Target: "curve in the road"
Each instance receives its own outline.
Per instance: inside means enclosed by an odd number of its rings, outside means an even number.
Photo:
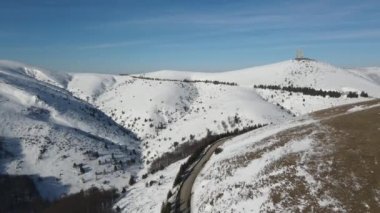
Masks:
[[[208,161],[216,149],[218,147],[224,143],[226,141],[232,137],[226,137],[221,139],[220,139],[208,147],[208,148],[205,154],[198,161],[192,170],[190,174],[182,184],[180,190],[179,194],[180,193],[179,197],[180,201],[180,212],[183,213],[187,213],[191,211],[191,199],[192,187],[195,180],[207,161]]]

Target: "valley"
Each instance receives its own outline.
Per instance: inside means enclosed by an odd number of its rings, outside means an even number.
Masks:
[[[339,132],[347,130],[336,127],[341,120],[330,118],[330,109],[341,110],[344,115],[354,105],[349,104],[376,102],[380,97],[379,68],[345,69],[314,60],[288,60],[279,63],[228,72],[210,73],[163,71],[132,75],[77,73],[56,73],[21,63],[9,61],[0,61],[0,173],[12,175],[33,175],[35,184],[42,197],[52,200],[93,187],[104,189],[117,189],[122,194],[113,207],[123,212],[159,212],[172,186],[179,168],[189,157],[209,136],[248,129],[255,129],[233,138],[221,146],[223,150],[220,154],[212,156],[195,180],[191,205],[194,211],[204,212],[220,201],[220,209],[227,203],[232,210],[241,211],[247,201],[253,199],[261,209],[270,210],[275,204],[288,211],[296,210],[295,203],[277,203],[276,197],[285,195],[271,194],[267,184],[276,180],[267,179],[267,175],[280,175],[289,165],[289,173],[282,175],[281,180],[294,181],[294,170],[301,163],[306,164],[310,161],[299,161],[309,156],[298,155],[314,148],[315,137],[328,141],[327,128]],[[227,179],[228,176],[242,176],[250,178],[260,175],[262,181],[239,192],[240,186],[249,180]],[[349,116],[366,112],[378,108],[360,105]],[[326,208],[347,207],[343,200],[340,205],[335,203]],[[318,202],[314,193],[315,197],[305,198],[303,202]],[[177,152],[179,157],[170,160],[166,156]],[[369,208],[377,208],[373,200],[368,200]],[[239,193],[243,199],[235,201],[230,196],[238,198],[234,193]],[[254,173],[245,173],[244,167],[253,168]],[[224,189],[230,189],[231,194],[219,195]],[[375,110],[371,116],[376,125],[377,119]],[[311,204],[303,209],[323,207]],[[296,187],[305,187],[303,179]],[[210,192],[213,197],[207,197],[203,192]],[[280,179],[276,179],[278,187],[282,187]],[[162,165],[157,169],[152,169],[152,165]],[[269,193],[272,200],[263,199]],[[325,195],[327,200],[335,196]],[[327,147],[320,145],[321,152]],[[234,174],[241,168],[242,173]],[[191,147],[185,152],[183,147]],[[211,184],[217,188],[207,188]],[[231,202],[242,203],[235,206]]]

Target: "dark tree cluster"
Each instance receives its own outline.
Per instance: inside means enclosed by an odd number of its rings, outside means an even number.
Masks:
[[[131,176],[129,181],[129,185],[134,185],[136,182],[136,178],[133,176]]]
[[[18,176],[8,175],[0,175],[0,197],[1,203],[0,208],[0,212],[40,212],[48,204],[40,196],[36,188],[32,179],[28,176],[22,175]]]
[[[368,93],[367,93],[363,91],[360,93],[361,98],[362,97],[369,97]]]
[[[301,93],[305,95],[318,96],[326,97],[327,96],[334,98],[338,98],[342,96],[342,93],[338,92],[339,91],[323,90],[320,89],[318,90],[308,87],[302,87],[286,86],[282,87],[278,85],[254,85],[254,88],[264,89],[277,90],[282,90],[290,92],[296,92]],[[359,96],[360,95],[356,92],[349,91],[347,95],[348,98],[358,98]],[[369,97],[368,93],[362,91],[360,94],[361,97]]]
[[[236,128],[233,132],[227,131],[226,133],[218,134],[212,134],[209,130],[205,137],[197,140],[191,140],[176,146],[176,149],[172,152],[167,152],[163,154],[152,162],[148,172],[152,173],[152,174],[158,171],[163,169],[171,164],[188,156],[194,153],[197,149],[202,149],[211,144],[217,140],[224,137],[237,135],[262,127],[263,125],[259,124],[257,125],[249,126],[244,128],[240,130]],[[191,134],[190,139],[194,139]],[[185,140],[185,138],[182,139]]]
[[[119,196],[116,190],[101,190],[94,188],[64,197],[52,202],[44,200],[39,194],[37,189],[31,176],[21,175],[12,176],[10,175],[0,175],[0,200],[1,198],[0,212],[14,213],[19,212],[31,212],[54,213],[68,212],[75,213],[89,212],[96,213],[111,213],[115,212],[112,208],[115,201]]]
[[[185,79],[181,82],[196,83],[203,83],[212,84],[219,85],[217,84],[226,85],[233,86],[237,86],[237,83],[233,82],[215,81],[217,80],[212,81],[210,80],[193,80]]]
[[[360,96],[355,92],[350,91],[349,93],[348,91],[347,97],[350,98],[357,98]]]
[[[138,79],[150,80],[159,81],[166,81],[177,82],[194,83],[202,83],[220,85],[218,84],[223,85],[236,86],[239,85],[235,82],[229,82],[221,81],[213,80],[215,81],[209,80],[192,80],[188,79],[180,80],[174,79],[156,78],[149,77],[143,76],[130,76],[130,77]],[[119,74],[122,75],[126,75],[124,74]]]
[[[187,170],[188,167],[198,159],[200,155],[206,147],[214,143],[218,140],[222,138],[230,136],[234,136],[245,133],[252,130],[265,126],[266,125],[259,124],[251,126],[238,130],[237,128],[233,131],[228,131],[224,133],[220,134],[213,134],[208,130],[207,136],[201,139],[197,140],[193,142],[189,142],[179,145],[177,149],[173,152],[168,152],[164,154],[160,157],[153,161],[149,172],[153,173],[163,169],[167,166],[179,160],[191,155],[185,163],[181,165],[180,171],[177,175],[175,182],[175,185],[180,181],[182,176],[183,172]]]
[[[266,89],[277,90],[282,90],[290,92],[294,92],[301,93],[305,95],[316,96],[320,96],[324,97],[328,96],[333,98],[337,98],[341,97],[342,94],[341,93],[337,91],[325,90],[320,90],[322,89],[317,90],[309,87],[302,87],[286,86],[282,87],[278,85],[254,85],[254,88]]]
[[[100,190],[96,188],[92,188],[85,191],[82,191],[78,193],[71,195],[65,197],[52,203],[42,212],[47,213],[62,213],[66,212],[79,213],[85,212],[100,213],[111,213],[116,212],[112,208],[114,202],[120,195],[114,190]]]

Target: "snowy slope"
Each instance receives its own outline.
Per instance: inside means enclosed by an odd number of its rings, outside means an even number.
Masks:
[[[227,72],[221,73],[205,73],[187,72],[161,71],[144,74],[148,77],[171,79],[188,79],[215,80],[231,82],[235,82],[242,87],[251,87],[254,85],[272,85],[281,86],[308,87],[317,90],[328,90],[337,91],[345,94],[350,91],[359,92],[364,91],[373,97],[380,97],[379,68],[347,69],[339,68],[322,62],[311,60],[289,60],[278,63],[262,66]],[[335,98],[305,95],[301,93],[291,93],[284,91],[277,91],[265,89],[256,89],[257,93],[269,102],[281,106],[297,115],[304,114],[334,106],[366,100],[366,98],[350,99],[343,95],[341,98]]]
[[[247,212],[259,212],[261,206],[268,198],[268,188],[255,193],[255,197],[249,194],[253,187],[251,184],[270,163],[277,160],[283,156],[290,153],[309,149],[310,144],[307,138],[292,143],[287,147],[281,147],[271,152],[270,148],[263,154],[258,155],[257,160],[245,162],[240,165],[239,159],[258,151],[269,147],[277,140],[273,139],[265,143],[261,143],[257,145],[260,141],[287,129],[309,123],[310,121],[293,121],[277,126],[270,126],[236,137],[222,145],[223,152],[213,156],[206,164],[197,178],[193,187],[192,212],[216,212],[220,211]],[[254,200],[250,200],[250,198],[255,198]]]
[[[194,140],[204,137],[208,129],[215,133],[219,133],[232,130],[250,125],[278,122],[289,117],[288,113],[278,107],[263,100],[252,88],[248,88],[225,85],[218,85],[202,83],[195,83],[172,81],[159,81],[135,78],[128,76],[96,75],[91,74],[73,74],[68,86],[68,90],[78,97],[91,103],[103,111],[121,125],[133,131],[143,142],[143,155],[146,159],[147,164],[163,153],[174,150],[174,142],[180,144],[190,141],[190,135],[194,135]],[[240,119],[239,124],[233,121],[236,116]]]
[[[366,79],[375,83],[376,84],[380,85],[380,68],[378,67],[365,67],[367,68],[349,69],[347,70],[353,73],[360,76]]]
[[[71,80],[66,88],[76,96],[91,103],[103,111],[121,125],[132,130],[145,142],[143,149],[147,164],[161,154],[174,149],[173,143],[181,143],[189,141],[190,134],[195,136],[195,139],[203,137],[208,129],[217,133],[252,124],[277,122],[289,116],[288,112],[297,115],[304,114],[338,105],[362,101],[369,98],[348,98],[344,96],[337,98],[310,96],[297,93],[291,94],[287,92],[258,89],[253,89],[253,85],[264,84],[288,86],[309,87],[319,90],[336,90],[341,92],[354,91],[364,91],[374,97],[380,97],[380,85],[355,73],[320,62],[304,60],[305,61],[289,60],[280,63],[234,71],[221,73],[208,73],[161,71],[139,75],[143,77],[158,78],[157,80],[137,78],[133,76],[122,76],[98,74],[71,74]],[[240,86],[235,86],[198,82],[168,81],[164,79],[188,80],[216,80],[226,82],[236,82]],[[243,121],[238,125],[229,122],[236,114]]]
[[[5,60],[0,60],[0,69],[4,71],[9,71],[13,73],[17,73],[23,75],[28,76],[37,80],[41,81],[63,88],[67,86],[68,81],[70,81],[70,75],[65,73],[52,72],[48,71],[48,70],[17,62]]]
[[[377,180],[379,167],[376,159],[379,153],[378,145],[379,127],[379,120],[380,102],[378,101],[349,106],[320,113],[312,117],[306,116],[278,125],[271,125],[234,138],[222,145],[223,152],[212,156],[196,179],[193,187],[192,212],[337,212],[355,212],[364,210],[370,212],[377,212],[380,198],[378,182],[372,183],[369,179]],[[360,140],[368,135],[372,135],[364,143]],[[360,130],[355,124],[362,125]]]
[[[46,178],[40,184],[42,189],[52,189],[44,194],[51,196],[74,192],[92,185],[108,188],[113,186],[119,188],[126,186],[131,173],[139,177],[146,172],[152,161],[164,153],[175,150],[176,145],[203,138],[209,129],[215,134],[257,124],[280,124],[296,115],[300,115],[334,106],[366,100],[370,98],[335,98],[303,95],[299,93],[253,88],[257,84],[306,86],[316,89],[344,91],[366,91],[371,97],[380,97],[380,87],[375,68],[348,70],[339,68],[317,61],[300,61],[290,60],[274,64],[223,73],[204,73],[165,71],[154,72],[140,75],[159,79],[145,79],[135,76],[82,73],[56,73],[16,62],[0,61],[0,106],[1,120],[0,135],[4,145],[15,156],[1,160],[7,163],[0,171],[12,174],[35,174]],[[177,162],[165,170],[138,182],[118,204],[127,212],[133,212],[137,208],[144,212],[156,212],[164,198],[179,165]],[[161,185],[153,185],[152,194],[156,199],[146,199],[133,203],[134,199],[145,194],[144,186],[152,180],[161,180]],[[200,82],[169,81],[160,79],[176,79],[205,80],[229,82],[237,82],[238,86]],[[79,167],[73,168],[74,163],[84,163],[85,174],[80,174]],[[99,157],[94,157],[94,152],[98,152]],[[59,186],[60,190],[55,190],[54,185]],[[159,179],[162,174],[165,178]]]
[[[27,68],[20,64],[5,62],[0,62],[0,143],[2,154],[0,158],[0,172],[10,174],[26,174],[38,176],[37,184],[44,197],[53,198],[66,193],[76,192],[94,185],[105,188],[125,186],[130,175],[138,172],[141,163],[139,145],[133,133],[116,123],[102,112],[88,104],[72,96],[69,92],[54,85],[57,78],[48,75],[41,71]],[[42,78],[44,81],[53,82],[51,85],[38,80]]]
[[[306,87],[311,87],[316,89],[335,90],[341,91],[345,88],[353,88],[359,90],[363,90],[367,92],[372,96],[376,97],[380,96],[379,84],[364,78],[360,78],[356,75],[351,73],[352,69],[348,70],[318,61],[308,60],[288,60],[282,62],[239,70],[220,73],[207,73],[187,72],[165,71],[160,71],[146,74],[146,76],[152,77],[174,79],[198,79],[203,80],[205,79],[231,82],[235,82],[242,86],[251,86],[261,84],[281,85],[284,86],[291,84],[295,86]],[[374,68],[370,69],[364,69],[364,72],[370,70],[374,71],[379,69]],[[360,72],[361,70],[356,69],[355,72]]]
[[[171,165],[163,170],[156,173],[150,176],[146,179],[137,183],[128,189],[124,197],[114,204],[114,208],[119,207],[122,212],[128,213],[135,212],[150,213],[148,212],[156,213],[160,212],[162,203],[166,197],[169,191],[172,187],[174,180],[180,166],[187,158],[175,163]]]
[[[271,103],[282,106],[285,109],[290,111],[296,115],[302,115],[316,111],[340,105],[358,102],[365,101],[371,98],[360,97],[356,98],[348,98],[344,96],[337,98],[326,97],[305,95],[301,93],[299,93],[284,91],[264,89],[256,89],[256,92],[262,96],[266,100]]]

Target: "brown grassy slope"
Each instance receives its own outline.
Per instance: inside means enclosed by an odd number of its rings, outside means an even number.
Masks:
[[[373,99],[373,100],[356,103],[343,105],[336,107],[326,109],[318,111],[311,113],[312,116],[318,119],[322,119],[331,117],[332,116],[336,116],[346,112],[351,108],[355,106],[361,106],[365,107],[372,106],[378,104],[380,104],[380,99]]]
[[[316,112],[311,115],[316,121],[311,123],[291,128],[270,136],[254,143],[239,155],[235,155],[221,160],[213,165],[213,171],[217,171],[217,174],[212,172],[203,178],[221,182],[225,191],[211,191],[200,206],[198,210],[204,210],[208,205],[215,206],[228,204],[232,205],[236,202],[255,200],[259,199],[268,192],[270,197],[262,203],[259,208],[261,212],[380,212],[380,105],[380,100],[352,104]],[[238,168],[247,167],[255,161],[266,164],[264,168],[257,173],[253,173],[250,179],[236,177],[235,181],[224,181],[230,177],[235,175]],[[310,147],[296,153],[286,149],[296,142],[301,146],[305,142],[310,142]],[[286,151],[278,158],[266,158],[265,162],[261,160],[264,156],[278,155],[280,149]],[[361,111],[352,112],[347,111],[355,106],[370,107]],[[231,208],[231,211],[238,211],[242,209]],[[252,205],[258,202],[253,201]]]
[[[322,121],[318,124],[313,124],[306,126],[300,127],[299,132],[304,132],[305,129],[312,128],[315,134],[312,136],[314,140],[313,150],[305,155],[295,154],[288,155],[267,167],[264,173],[269,174],[279,168],[285,168],[286,172],[265,178],[260,187],[277,185],[271,189],[271,200],[266,205],[274,204],[275,208],[296,212],[327,212],[344,210],[348,212],[380,212],[380,106],[364,110],[346,114],[347,110],[353,107],[353,105],[323,111],[323,116],[317,114]],[[314,182],[310,183],[296,172],[301,169],[310,174]],[[376,102],[360,104],[366,106],[378,103]],[[288,141],[286,137],[280,137],[280,141]],[[303,205],[303,209],[298,208]]]
[[[253,160],[259,158],[262,154],[283,146],[292,141],[311,136],[314,142],[311,150],[301,153],[293,153],[284,156],[280,159],[268,165],[261,173],[258,180],[252,185],[248,185],[253,195],[258,194],[258,189],[262,188],[271,187],[269,200],[261,206],[261,210],[267,212],[285,211],[290,212],[330,212],[334,211],[361,212],[380,212],[380,106],[348,114],[347,110],[355,106],[372,106],[379,103],[379,99],[373,101],[348,105],[318,112],[312,115],[317,119],[321,119],[320,122],[289,129],[267,138],[254,145],[263,147],[247,153],[243,156],[227,160],[226,166],[227,174],[231,173],[231,169],[236,165],[243,167]],[[304,171],[309,177],[300,175],[300,171]],[[275,173],[281,169],[285,171]]]
[[[331,171],[329,174],[336,182],[331,184],[332,190],[332,195],[340,200],[343,205],[350,211],[355,212],[359,212],[366,210],[373,212],[380,212],[380,155],[380,107],[376,107],[370,109],[349,114],[322,121],[322,124],[327,126],[331,131],[330,140],[320,141],[326,143],[333,143],[334,149],[332,153],[326,157],[332,159]]]

